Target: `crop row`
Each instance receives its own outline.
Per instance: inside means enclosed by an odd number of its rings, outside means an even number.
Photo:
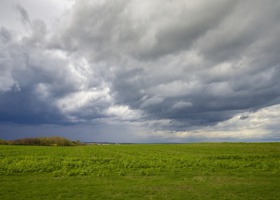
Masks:
[[[0,155],[0,174],[13,175],[23,173],[50,173],[56,176],[99,176],[114,175],[118,176],[135,175],[147,176],[156,175],[162,173],[177,173],[197,170],[198,173],[203,173],[219,171],[225,171],[229,173],[242,172],[254,173],[259,172],[280,174],[280,160],[278,154],[265,155],[254,155],[250,154],[246,155],[215,155],[194,155],[189,152],[183,151],[179,153],[170,155],[170,151],[166,147],[160,150],[164,152],[159,152],[158,148],[154,149],[153,148],[148,151],[140,152],[135,149],[128,150],[126,147],[99,147],[88,147],[77,147],[65,148],[53,147],[41,149],[45,147],[15,147],[9,149],[4,149]]]

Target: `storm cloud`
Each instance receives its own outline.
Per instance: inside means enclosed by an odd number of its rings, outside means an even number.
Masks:
[[[214,136],[219,125],[238,118],[242,122],[250,120],[250,113],[261,113],[263,109],[277,106],[280,102],[280,26],[278,22],[280,17],[280,2],[273,0],[264,1],[258,0],[233,1],[215,0],[189,2],[181,0],[177,1],[142,1],[136,0],[96,1],[77,0],[73,2],[63,14],[57,18],[53,25],[43,19],[35,19],[24,5],[16,4],[14,11],[18,13],[23,24],[27,29],[24,34],[3,25],[0,31],[0,124],[25,124],[74,126],[84,124],[102,123],[122,127],[133,127],[143,134],[155,131],[161,133],[165,131],[169,139],[181,133],[196,134],[198,130],[212,130]],[[238,119],[234,123],[239,124]]]

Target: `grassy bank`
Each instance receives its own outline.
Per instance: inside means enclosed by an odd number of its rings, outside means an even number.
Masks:
[[[102,145],[63,147],[13,146],[0,146],[0,199],[280,199],[280,143],[201,143],[195,144],[122,145]]]

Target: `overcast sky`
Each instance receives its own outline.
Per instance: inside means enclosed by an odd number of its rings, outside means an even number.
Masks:
[[[59,0],[0,0],[0,138],[7,139],[56,135],[84,141],[128,142],[186,142],[209,141],[280,141],[280,0],[198,0],[194,1],[178,0],[107,0]]]

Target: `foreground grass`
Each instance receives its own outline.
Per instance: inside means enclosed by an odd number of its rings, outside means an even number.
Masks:
[[[136,145],[81,146],[73,147],[53,147],[19,146],[0,146],[0,199],[280,199],[280,143],[202,143],[200,144],[188,144]]]

